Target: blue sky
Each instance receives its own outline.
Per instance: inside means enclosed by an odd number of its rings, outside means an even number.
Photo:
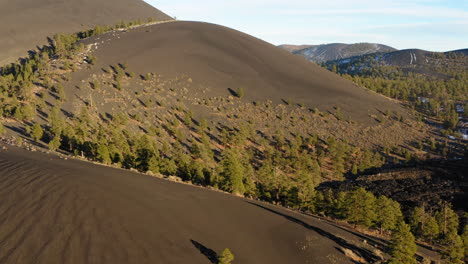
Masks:
[[[468,0],[325,0],[238,0],[234,1],[212,0],[145,0],[159,9],[180,20],[206,21],[230,27],[252,35],[276,45],[283,44],[310,44],[371,42],[380,43],[392,46],[398,49],[419,48],[434,51],[444,51],[468,48]]]

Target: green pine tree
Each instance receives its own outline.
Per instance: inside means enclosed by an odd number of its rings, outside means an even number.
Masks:
[[[4,123],[0,123],[0,136],[5,134],[6,132],[6,130],[3,124]]]
[[[422,230],[422,234],[425,239],[431,242],[439,236],[440,231],[439,226],[435,218],[436,217],[429,216],[431,217],[428,217],[424,230]]]
[[[410,230],[410,227],[401,219],[397,224],[396,228],[393,232],[391,238],[389,246],[389,252],[388,252],[391,257],[388,263],[391,264],[416,264],[417,262],[415,256],[417,250],[417,246],[415,243],[415,239],[413,235]]]
[[[111,164],[111,162],[110,153],[107,145],[103,143],[100,143],[97,149],[97,157],[98,161],[103,163],[106,164]]]
[[[61,145],[60,136],[56,136],[49,142],[48,146],[51,151],[56,151],[60,146]]]
[[[375,196],[371,193],[367,191],[363,188],[359,188],[349,194],[348,201],[348,219],[351,223],[358,224],[362,225],[366,227],[370,227],[375,219],[376,215],[375,210]]]
[[[226,149],[223,155],[223,159],[220,163],[220,174],[224,179],[224,189],[234,194],[243,195],[245,191],[245,187],[243,182],[244,176],[244,168],[240,160],[239,155],[236,150],[232,149]]]
[[[402,214],[399,203],[390,199],[385,196],[380,196],[376,201],[376,223],[379,228],[381,233],[385,230],[393,230],[396,226],[397,222],[402,218]]]
[[[445,203],[444,203],[441,209],[441,210],[436,213],[436,219],[438,223],[440,230],[440,232],[444,235],[446,235],[454,231],[457,232],[459,225],[459,218],[457,214],[453,210],[449,204]]]
[[[451,264],[463,264],[464,262],[464,245],[462,239],[457,233],[455,230],[451,230],[446,236],[444,240],[444,244],[445,244],[444,248],[443,257],[446,261],[446,263]]]
[[[465,225],[463,232],[461,236],[464,246],[464,249],[465,255],[468,255],[468,225]],[[468,109],[468,107],[466,108],[464,109]]]
[[[35,123],[32,127],[31,132],[31,136],[35,141],[39,141],[43,136],[44,133],[42,127],[37,123]]]

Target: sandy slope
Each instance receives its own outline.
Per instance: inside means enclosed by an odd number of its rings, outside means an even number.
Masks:
[[[256,205],[246,200],[217,192],[140,175],[125,171],[98,166],[75,160],[64,160],[51,155],[28,152],[9,147],[9,150],[1,150],[0,156],[0,263],[203,263],[210,263],[209,257],[227,247],[234,252],[238,263],[351,263],[337,248],[348,244],[337,236],[354,241],[363,240],[348,232],[316,219],[289,212],[272,206]]]
[[[369,114],[377,114],[379,110],[383,112],[387,110],[404,111],[398,104],[384,97],[368,91],[306,60],[251,36],[225,27],[206,23],[190,22],[173,22],[138,28],[125,32],[111,33],[87,39],[85,44],[98,44],[98,49],[93,51],[98,58],[98,66],[94,68],[96,73],[102,73],[101,68],[127,61],[131,71],[143,74],[153,72],[169,77],[173,77],[185,74],[195,82],[211,88],[210,96],[228,96],[228,88],[235,89],[243,87],[245,91],[245,98],[249,100],[272,100],[279,103],[283,99],[304,104],[312,108],[317,107],[321,110],[334,111],[333,107],[340,107],[344,113],[358,120],[369,119]]]
[[[15,61],[20,57],[26,56],[28,50],[35,49],[36,45],[41,45],[46,43],[46,38],[58,33],[68,32],[69,33],[91,28],[97,25],[112,25],[122,20],[127,20],[146,19],[149,17],[154,17],[158,19],[170,19],[167,15],[154,8],[141,0],[39,0],[0,0],[0,37],[0,65]]]

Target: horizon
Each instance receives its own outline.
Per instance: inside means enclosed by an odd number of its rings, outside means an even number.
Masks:
[[[352,44],[357,43],[375,43],[387,45],[400,50],[407,49],[421,49],[430,51],[443,52],[468,48],[468,1],[415,0],[405,1],[398,0],[387,3],[382,1],[358,0],[351,3],[343,0],[332,0],[325,3],[319,1],[291,0],[286,4],[278,0],[267,1],[263,0],[238,1],[234,3],[209,0],[195,2],[187,0],[145,0],[150,4],[169,15],[181,20],[200,21],[218,24],[238,30],[256,37],[275,45],[316,45],[336,43]],[[312,25],[327,25],[324,27],[316,27]]]

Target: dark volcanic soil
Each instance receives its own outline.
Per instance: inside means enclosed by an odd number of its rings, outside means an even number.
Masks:
[[[322,111],[326,110],[333,111],[333,107],[340,107],[344,114],[356,120],[370,120],[369,115],[388,110],[404,112],[398,103],[376,94],[299,57],[263,41],[234,30],[213,24],[192,22],[171,22],[134,29],[124,32],[113,32],[88,39],[84,43],[98,45],[97,50],[93,49],[98,59],[97,73],[102,67],[127,62],[131,70],[142,74],[153,72],[170,78],[184,74],[192,78],[194,82],[210,87],[212,96],[228,95],[228,88],[235,90],[241,87],[245,90],[245,98],[252,100],[271,100],[279,103],[282,99],[304,104],[310,107],[317,107]]]
[[[36,49],[36,45],[42,45],[48,43],[46,38],[58,33],[72,33],[81,30],[89,29],[97,25],[112,25],[122,20],[129,21],[139,19],[145,20],[150,17],[167,21],[170,17],[141,0],[25,0],[0,0],[0,16],[2,23],[0,23],[0,66],[15,61],[20,57],[24,57],[28,55],[28,50]]]
[[[210,258],[227,247],[234,251],[237,263],[352,263],[337,248],[350,246],[349,242],[359,244],[362,239],[349,232],[317,219],[217,192],[140,175],[126,171],[99,166],[75,160],[65,160],[52,155],[28,152],[10,147],[0,152],[0,263],[198,263],[210,263]]]

